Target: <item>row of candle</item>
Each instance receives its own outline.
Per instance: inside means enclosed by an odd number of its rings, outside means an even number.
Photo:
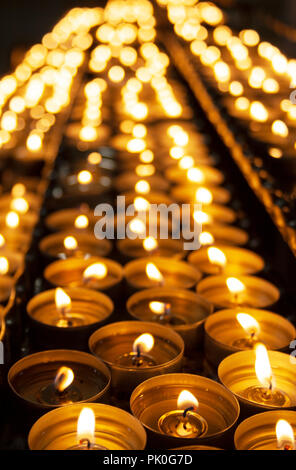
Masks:
[[[219,311],[206,319],[206,357],[215,364],[230,353],[244,349],[251,349],[260,341],[272,349],[284,349],[295,336],[294,326],[276,314],[250,308],[270,306],[279,298],[278,289],[267,281],[250,275],[262,270],[264,264],[261,258],[248,250],[233,247],[232,239],[243,245],[247,238],[244,232],[234,227],[216,225],[216,220],[232,223],[236,215],[231,209],[211,203],[215,196],[221,204],[230,201],[227,191],[217,185],[223,182],[223,175],[208,162],[206,167],[199,163],[199,156],[186,156],[194,140],[200,142],[200,152],[208,159],[201,136],[179,123],[161,123],[167,134],[158,133],[161,149],[171,155],[166,165],[165,176],[169,181],[183,184],[180,194],[205,205],[204,210],[193,213],[193,217],[205,222],[207,231],[201,232],[200,241],[207,246],[190,255],[187,263],[171,256],[185,254],[178,244],[170,246],[170,240],[164,240],[162,246],[155,237],[147,237],[142,240],[127,240],[122,253],[130,258],[141,258],[130,262],[123,269],[115,261],[105,258],[111,247],[108,241],[96,240],[90,230],[94,221],[89,212],[70,209],[49,216],[46,221],[49,227],[63,231],[45,238],[40,243],[41,252],[54,258],[66,258],[47,265],[44,277],[57,289],[40,293],[29,302],[27,310],[39,336],[47,325],[42,341],[51,337],[67,342],[67,335],[75,334],[69,344],[82,341],[83,327],[91,325],[95,331],[90,337],[91,329],[85,331],[92,355],[70,350],[52,350],[25,357],[10,369],[8,381],[15,394],[31,406],[43,409],[64,405],[61,409],[53,410],[35,423],[29,435],[29,444],[32,449],[103,449],[144,448],[146,442],[145,427],[150,438],[156,438],[159,445],[175,447],[189,442],[228,445],[227,437],[237,422],[240,406],[248,405],[251,413],[264,409],[294,407],[293,370],[288,355],[278,352],[267,352],[262,345],[256,347],[256,357],[244,351],[230,355],[219,364],[218,375],[225,387],[202,376],[180,373],[184,347],[195,349],[201,343],[203,322],[214,307],[231,307],[228,311]],[[153,151],[147,148],[141,135],[149,130],[147,142],[151,140],[149,124],[138,125],[148,117],[143,111],[149,106],[137,96],[132,98],[136,104],[133,118],[137,118],[138,124],[133,124],[126,133],[126,118],[131,112],[128,106],[117,115],[122,136],[128,138],[113,140],[119,151],[119,164],[121,169],[135,161],[135,166],[115,183],[119,192],[131,191],[134,204],[149,205],[156,189],[167,190],[166,182],[158,170],[163,162]],[[127,307],[132,316],[143,321],[112,323],[97,329],[99,323],[107,321],[113,309],[112,301],[102,291],[109,292],[115,285],[119,286],[123,277],[135,294],[129,298]],[[130,398],[131,410],[138,421],[118,408],[90,403],[85,406],[79,402],[91,402],[103,399],[111,383],[116,394],[130,393],[138,383]],[[164,117],[186,108],[186,103],[180,103],[169,93],[168,104],[159,91],[157,96],[163,108],[154,113]],[[93,171],[82,170],[78,174],[75,192],[83,193],[86,200]],[[268,363],[268,356],[272,366],[280,371],[279,388],[275,387]],[[140,72],[129,91],[126,83],[121,89],[124,103],[127,93],[138,88]],[[143,226],[136,217],[130,221],[132,231],[139,234]],[[108,15],[117,17],[118,1],[108,3]],[[109,73],[107,84],[112,87],[120,81]],[[128,2],[137,19],[139,2]],[[170,199],[180,201],[175,186],[169,194]],[[290,439],[288,443],[281,437],[279,448],[294,446]],[[85,143],[85,131],[71,138]],[[255,361],[261,364],[261,374],[254,375]],[[150,168],[152,158],[154,172],[150,177],[142,178]],[[146,14],[150,7],[144,0],[141,4]],[[274,324],[281,331],[273,338]],[[242,365],[246,373],[238,377],[236,370],[242,371]],[[220,274],[209,276],[200,281],[202,274]],[[128,142],[127,149],[121,147],[122,140]],[[168,197],[167,193],[159,195],[160,201]],[[197,285],[197,293],[187,290]],[[141,46],[143,57],[149,53]],[[151,135],[158,134],[151,125]],[[270,445],[276,447],[274,436]],[[289,421],[294,424],[293,413]],[[222,244],[216,244],[221,236]]]

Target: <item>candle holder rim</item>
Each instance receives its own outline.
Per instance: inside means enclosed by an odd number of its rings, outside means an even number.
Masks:
[[[47,250],[49,242],[57,242],[61,241],[62,242],[65,238],[69,236],[73,236],[77,241],[78,245],[84,242],[90,242],[90,246],[98,246],[95,244],[100,243],[101,245],[105,245],[105,249],[106,255],[111,252],[112,245],[109,239],[95,239],[93,232],[85,232],[81,233],[74,230],[64,230],[66,231],[61,231],[49,234],[43,237],[39,242],[39,249],[43,254],[48,255]]]

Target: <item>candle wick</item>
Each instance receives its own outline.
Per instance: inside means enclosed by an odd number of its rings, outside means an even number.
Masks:
[[[136,348],[137,358],[140,358],[141,354],[140,346],[138,344]]]
[[[92,444],[88,438],[83,438],[85,439],[81,439],[79,443],[81,444],[79,445],[86,445],[86,447],[88,450],[92,448]]]
[[[186,408],[183,413],[183,418],[186,418],[186,416],[189,411],[193,411],[194,409],[194,407],[192,406],[187,408]]]

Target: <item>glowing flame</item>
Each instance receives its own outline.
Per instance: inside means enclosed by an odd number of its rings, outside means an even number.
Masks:
[[[0,236],[0,247],[3,247],[5,244],[5,239],[3,235],[1,233]]]
[[[232,277],[230,277],[226,279],[226,283],[227,287],[232,294],[238,294],[244,291],[245,290],[245,286],[239,279]]]
[[[199,169],[195,167],[194,167],[187,169],[187,179],[192,182],[197,183],[203,183],[204,181],[204,176],[203,172]]]
[[[150,184],[145,180],[139,180],[135,185],[135,191],[140,194],[145,194],[149,193],[150,189]]]
[[[226,265],[227,259],[223,251],[215,247],[211,247],[207,249],[207,254],[210,262],[223,268]]]
[[[71,307],[71,299],[62,288],[56,288],[55,291],[55,304],[57,309],[61,311],[69,310]]]
[[[140,197],[136,197],[134,200],[134,206],[137,211],[146,211],[148,210],[150,205],[149,201],[148,201],[144,198]]]
[[[12,187],[11,192],[12,196],[15,198],[23,197],[26,191],[26,190],[25,186],[21,183],[17,183]]]
[[[10,206],[10,208],[14,211],[24,214],[28,211],[29,207],[27,200],[21,197],[16,198],[12,199]]]
[[[157,248],[158,244],[155,238],[151,236],[148,236],[143,242],[143,246],[145,250],[149,252],[155,250]]]
[[[212,234],[208,232],[201,232],[199,236],[199,241],[201,245],[209,245],[213,244],[215,240]]]
[[[282,419],[281,419],[277,421],[276,426],[276,434],[278,446],[279,448],[284,450],[285,449],[294,450],[295,448],[295,443],[294,432],[292,427],[286,420]]]
[[[213,200],[213,196],[211,191],[206,188],[202,187],[197,189],[195,195],[195,199],[198,203],[207,204],[211,204]]]
[[[77,176],[77,179],[80,184],[89,184],[92,180],[93,179],[92,175],[89,171],[85,170],[83,170],[79,172]]]
[[[78,442],[84,441],[85,440],[89,442],[90,443],[92,443],[94,439],[95,427],[95,417],[94,413],[92,409],[87,407],[84,407],[81,412],[78,419],[77,426],[77,438]]]
[[[83,273],[83,277],[86,279],[94,278],[97,279],[104,279],[107,275],[108,271],[107,266],[103,263],[97,262],[99,263],[96,263],[92,264],[85,269]]]
[[[185,410],[193,407],[196,411],[197,407],[198,409],[199,403],[196,397],[190,392],[186,390],[182,390],[184,391],[181,391],[178,397],[177,404],[178,409]]]
[[[16,228],[19,224],[19,216],[16,212],[12,211],[6,214],[6,220],[5,218],[6,224],[7,226],[11,228]]]
[[[129,226],[130,230],[135,233],[140,235],[141,234],[145,233],[146,229],[146,225],[145,225],[144,221],[138,218],[134,218],[134,219],[130,221]]]
[[[146,273],[149,279],[156,282],[161,283],[164,281],[163,275],[162,274],[156,266],[155,264],[151,263],[147,263],[146,268]]]
[[[198,210],[193,213],[193,217],[196,222],[200,224],[212,223],[212,217],[208,214],[207,213],[200,210]]]
[[[289,133],[289,131],[287,126],[284,121],[279,120],[275,120],[272,124],[272,125],[271,129],[273,134],[282,137],[287,137]]]
[[[58,392],[62,393],[63,392],[71,385],[74,379],[74,374],[72,369],[64,366],[62,366],[58,371],[55,378],[54,383],[54,385]]]
[[[4,275],[5,274],[9,271],[9,263],[7,258],[2,256],[0,258],[0,274]]]
[[[140,352],[140,354],[145,353],[147,353],[153,348],[154,344],[154,339],[152,335],[148,333],[144,333],[137,337],[133,344],[133,351],[136,352]]]
[[[75,227],[78,228],[87,228],[89,224],[89,221],[87,216],[85,215],[81,215],[77,216],[74,222]]]
[[[242,327],[248,335],[252,336],[254,335],[258,335],[260,332],[260,326],[256,319],[250,315],[245,313],[238,313],[236,316],[237,320]]]
[[[255,370],[257,378],[261,385],[269,389],[271,389],[274,385],[272,371],[266,347],[260,343],[255,346],[256,359],[255,362]]]
[[[78,244],[76,239],[72,236],[67,236],[64,240],[64,247],[68,250],[75,250],[77,248]]]
[[[167,312],[167,311],[170,307],[170,304],[158,301],[152,301],[150,302],[149,303],[149,307],[152,312],[156,314],[162,315]]]

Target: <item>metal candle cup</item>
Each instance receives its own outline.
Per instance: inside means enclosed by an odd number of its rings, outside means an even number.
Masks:
[[[76,230],[79,232],[86,230],[93,232],[94,226],[98,219],[98,217],[95,217],[93,211],[87,208],[72,208],[70,209],[66,209],[54,212],[48,215],[45,219],[45,223],[48,228],[52,231],[59,231]],[[79,216],[83,216],[87,217],[88,221],[88,226],[81,228],[77,228],[75,225],[75,221]]]
[[[274,411],[269,411],[254,415],[246,419],[240,423],[236,430],[234,438],[235,446],[237,450],[279,450],[276,433],[276,424],[278,420],[285,420],[292,426],[295,436],[296,434],[296,412],[288,410],[276,410]]]
[[[147,379],[156,375],[179,371],[181,367],[184,349],[184,343],[181,337],[170,328],[155,323],[132,321],[125,321],[107,325],[96,331],[89,339],[89,348],[92,353],[100,358],[108,365],[111,370],[112,376],[112,386],[115,392],[120,394],[124,393],[128,394],[140,383]],[[143,353],[143,365],[133,362],[133,344],[138,337],[146,332],[153,336],[154,344],[152,349],[147,354]]]
[[[222,183],[224,179],[223,173],[217,169],[207,165],[199,165],[199,164],[195,167],[201,172],[200,177],[201,175],[201,180],[196,182],[198,186],[198,184],[203,184],[218,185]],[[195,182],[188,179],[187,175],[187,171],[182,171],[178,165],[172,165],[166,169],[165,174],[166,178],[170,181],[174,183],[184,184],[186,183],[191,184]],[[194,170],[194,168],[191,169]]]
[[[220,275],[222,276],[210,276],[200,281],[197,287],[197,293],[212,303],[218,308],[225,307],[246,307],[263,308],[273,304],[278,301],[280,294],[276,286],[265,280],[254,276],[239,276],[239,280],[244,284],[245,290],[237,295],[230,292],[227,286],[226,281],[228,277]]]
[[[27,356],[15,363],[10,369],[8,375],[8,382],[12,391],[17,397],[27,408],[37,410],[48,410],[56,407],[63,406],[76,402],[95,402],[104,399],[109,388],[111,380],[110,372],[103,362],[91,355],[83,352],[72,350],[51,350],[37,353]],[[73,382],[64,390],[59,390],[55,385],[55,381],[58,371],[62,367],[66,367],[71,369],[74,374]]]
[[[127,412],[115,407],[107,405],[94,403],[87,403],[87,408],[91,408],[95,415],[94,445],[110,450],[144,450],[146,443],[146,434],[144,429],[137,419]],[[81,404],[75,404],[53,410],[41,417],[33,426],[30,431],[28,438],[28,442],[30,450],[68,450],[77,446],[77,422],[80,414],[85,405]]]
[[[138,239],[132,240],[125,238],[127,239],[117,240],[117,248],[119,252],[123,255],[124,259],[128,261],[137,258],[142,258],[147,256],[172,257],[176,259],[182,259],[185,255],[183,247],[183,242],[179,240],[167,239],[156,239],[157,244],[156,248],[152,252],[145,250],[143,243],[145,241],[142,239]]]
[[[116,178],[114,185],[118,193],[128,192],[134,189],[136,183],[142,179],[148,182],[152,191],[161,191],[165,192],[169,189],[169,184],[166,179],[159,175],[160,174],[155,174],[151,176],[144,177],[142,178],[133,172],[125,172]]]
[[[171,327],[183,338],[186,350],[189,351],[199,348],[203,343],[204,333],[204,322],[207,316],[211,314],[213,309],[212,305],[196,294],[187,290],[159,287],[137,292],[130,297],[127,302],[127,309],[130,315],[138,320],[145,321],[153,321]],[[168,311],[160,313],[155,313],[150,306],[152,302],[166,306]]]
[[[209,240],[204,244],[211,245],[216,243],[224,245],[245,245],[248,241],[248,236],[247,232],[237,227],[223,224],[218,224],[214,223],[209,225],[203,224],[202,228],[203,232],[209,232],[213,239],[209,244]],[[202,240],[202,236],[201,234],[200,239],[201,244],[203,245]]]
[[[213,202],[219,204],[224,204],[228,203],[230,199],[230,195],[229,191],[221,187],[215,186],[209,186],[208,184],[205,186],[199,186],[191,184],[186,185],[181,185],[173,187],[170,192],[172,199],[185,203],[195,203],[193,202],[199,203],[196,200],[196,193],[199,188],[204,187],[208,189],[211,193]]]
[[[147,258],[141,258],[127,263],[124,268],[124,275],[129,286],[134,290],[139,290],[151,287],[161,287],[159,286],[190,289],[201,279],[201,273],[194,267],[183,261],[175,260],[171,258],[157,257],[151,257]],[[146,267],[147,263],[151,263],[157,267],[163,277],[162,281],[151,279],[150,280],[146,273]]]
[[[224,267],[210,261],[208,251],[208,247],[203,247],[196,251],[191,253],[188,258],[188,262],[198,268],[201,272],[212,275],[221,273],[225,274],[229,274],[229,276],[237,276],[250,274],[254,274],[260,271],[264,268],[264,261],[260,256],[253,252],[242,248],[232,247],[215,244],[214,247],[221,251],[226,258]]]
[[[27,305],[27,310],[32,326],[34,338],[39,343],[50,348],[55,347],[62,347],[66,345],[71,348],[80,349],[86,348],[88,339],[91,333],[97,329],[100,325],[104,324],[113,312],[113,302],[105,294],[88,289],[80,288],[68,288],[64,290],[71,300],[71,306],[65,317],[69,321],[67,326],[62,327],[58,325],[63,316],[55,304],[55,290],[50,290],[42,292],[31,299]]]
[[[296,391],[295,367],[290,360],[290,355],[275,351],[268,351],[268,356],[275,380],[275,385],[271,392],[266,394],[264,392],[265,388],[260,383],[256,375],[255,368],[256,355],[254,350],[236,352],[225,358],[220,364],[218,368],[218,375],[222,384],[236,396],[240,403],[243,415],[248,416],[259,412],[278,408],[283,409],[292,409],[296,408]]]
[[[140,384],[133,392],[130,399],[130,405],[132,412],[140,421],[146,429],[148,434],[148,439],[152,447],[157,444],[157,448],[171,448],[180,446],[197,445],[217,445],[222,447],[231,445],[233,429],[239,415],[239,405],[237,399],[226,389],[216,382],[204,377],[190,374],[170,374],[166,375],[154,377]],[[184,390],[189,391],[198,401],[199,405],[196,412],[206,424],[204,432],[194,438],[190,437],[178,437],[167,434],[159,427],[161,418],[168,413],[172,412],[177,409],[177,400],[180,394]]]
[[[285,318],[277,314],[268,311],[256,309],[246,308],[240,309],[233,309],[221,310],[208,317],[205,322],[205,354],[208,361],[216,366],[226,357],[240,350],[247,349],[252,349],[256,341],[263,342],[268,349],[285,351],[289,346],[290,342],[296,337],[295,327]],[[260,330],[253,340],[238,322],[236,315],[241,312],[251,315],[259,324]]]
[[[31,234],[32,231],[38,220],[38,216],[37,213],[32,212],[24,214],[18,214],[15,212],[19,217],[19,222],[17,226],[18,227],[12,227],[11,230],[19,231],[20,232],[24,234]],[[4,213],[0,213],[0,232],[5,230],[7,226],[6,219],[7,215],[10,211]]]

